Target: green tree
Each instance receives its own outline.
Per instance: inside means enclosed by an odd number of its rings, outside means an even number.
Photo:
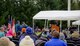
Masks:
[[[16,21],[19,20],[22,21],[20,22],[25,21],[28,25],[32,25],[32,17],[37,13],[40,11],[45,10],[67,10],[67,0],[0,0],[0,14],[1,16],[0,20],[1,24],[0,22],[1,25],[5,23],[7,24],[8,22],[8,16],[10,15],[14,18],[16,19]],[[2,21],[3,20],[5,21]],[[42,23],[43,23],[43,22],[42,21]]]
[[[79,4],[80,1],[78,0],[70,0],[72,1],[71,4],[71,9],[74,10],[79,10],[80,9]]]

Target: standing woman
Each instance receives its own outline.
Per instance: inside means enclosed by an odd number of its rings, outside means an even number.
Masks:
[[[14,36],[14,33],[11,28],[11,24],[8,23],[8,27],[9,25],[8,30],[6,34],[6,37],[11,38]]]

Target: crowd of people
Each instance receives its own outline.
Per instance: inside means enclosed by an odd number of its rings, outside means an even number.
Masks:
[[[21,24],[20,26],[20,22],[18,21],[15,26],[15,33],[13,32],[11,28],[7,28],[7,26],[3,25],[4,26],[0,27],[0,46],[69,46],[68,42],[69,43],[75,44],[78,45],[74,42],[77,41],[75,42],[79,42],[80,38],[79,40],[80,36],[78,31],[74,31],[73,33],[70,33],[70,31],[66,30],[61,31],[61,32],[54,29],[55,30],[51,30],[49,27],[49,29],[45,28],[41,29],[37,27],[38,28],[35,28],[34,32],[32,28],[33,27],[31,27],[27,25],[23,22],[22,26]]]

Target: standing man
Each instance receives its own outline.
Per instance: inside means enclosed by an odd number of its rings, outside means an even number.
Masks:
[[[59,32],[57,31],[51,31],[51,34],[53,38],[49,41],[45,43],[45,46],[67,46],[67,44],[63,41],[59,39]]]
[[[20,27],[21,29],[20,25],[20,21],[17,21],[16,26],[15,24],[16,33],[20,31],[21,31]]]

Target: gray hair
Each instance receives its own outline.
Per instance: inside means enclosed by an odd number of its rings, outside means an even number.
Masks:
[[[0,39],[0,46],[9,46],[9,45],[8,41],[4,39]]]
[[[0,46],[15,46],[15,45],[11,40],[10,42],[9,38],[5,37],[1,37],[3,38],[0,38]]]

